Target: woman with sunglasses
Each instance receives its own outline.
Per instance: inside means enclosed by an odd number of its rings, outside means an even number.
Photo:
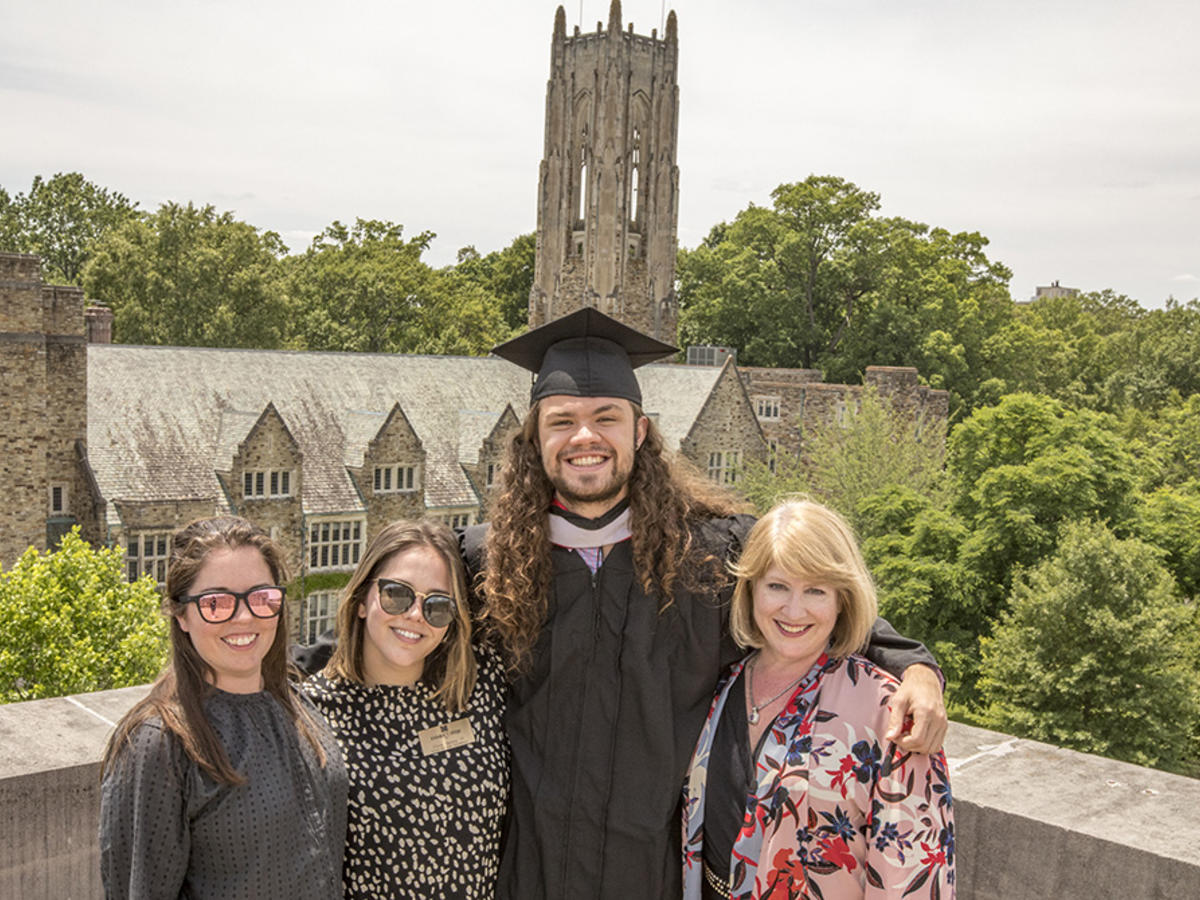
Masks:
[[[265,533],[242,518],[220,517],[194,521],[173,535],[163,610],[170,622],[170,662],[148,693],[119,723],[104,755],[101,809],[101,872],[107,898],[220,898],[241,897],[324,900],[340,896],[347,780],[339,749],[323,722],[288,682],[285,574],[281,552]]]
[[[347,898],[492,898],[495,893],[501,826],[507,803],[509,760],[502,719],[505,683],[498,657],[473,645],[465,577],[456,540],[448,528],[433,522],[390,523],[372,540],[344,591],[337,615],[337,646],[323,672],[307,680],[303,689],[324,714],[344,752],[351,787],[344,878]]]

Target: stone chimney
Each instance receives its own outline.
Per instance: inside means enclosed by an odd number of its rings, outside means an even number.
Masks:
[[[88,343],[108,344],[112,343],[112,333],[113,311],[107,307],[93,303],[85,309],[85,318]]]

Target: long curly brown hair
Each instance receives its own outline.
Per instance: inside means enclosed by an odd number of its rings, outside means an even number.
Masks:
[[[532,405],[522,427],[511,437],[500,476],[500,489],[490,507],[490,526],[485,545],[485,563],[475,582],[484,599],[482,621],[503,646],[511,673],[525,671],[547,614],[552,572],[548,520],[554,489],[542,465],[538,430],[539,404]],[[662,435],[650,420],[645,439],[635,453],[629,484],[633,558],[644,592],[660,596],[660,611],[671,605],[673,589],[698,583],[704,575],[723,576],[723,563],[695,546],[691,525],[699,519],[730,515],[741,510],[732,496],[701,476],[686,460],[667,457]],[[639,406],[632,404],[636,422],[645,414]]]

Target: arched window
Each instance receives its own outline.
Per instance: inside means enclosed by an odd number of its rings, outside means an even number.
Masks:
[[[635,127],[633,133],[633,140],[631,154],[631,165],[630,182],[631,186],[630,203],[630,219],[631,225],[636,226],[639,220],[640,204],[640,191],[641,133],[640,129]]]
[[[581,224],[585,218],[586,206],[586,198],[588,179],[586,132],[586,127],[583,132],[579,155],[579,163],[578,168],[579,176],[577,192],[577,199],[576,218]]]

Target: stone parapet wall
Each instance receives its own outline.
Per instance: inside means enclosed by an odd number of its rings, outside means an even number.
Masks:
[[[1190,779],[951,722],[946,745],[955,800],[958,900],[1141,900],[1194,900],[1200,882],[1200,819],[1200,780]],[[98,861],[99,760],[114,723],[145,693],[145,686],[0,707],[0,897],[28,900],[101,897]]]

